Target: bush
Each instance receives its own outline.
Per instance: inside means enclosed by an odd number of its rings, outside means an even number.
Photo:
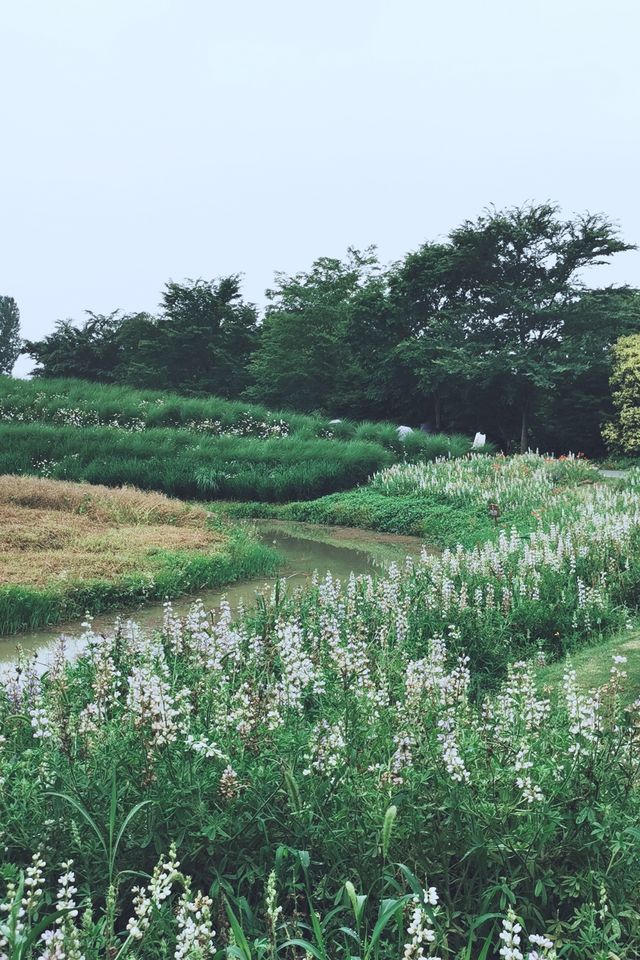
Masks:
[[[611,381],[612,397],[617,415],[615,421],[603,427],[603,436],[608,447],[614,453],[625,455],[640,455],[640,334],[634,334],[629,336],[621,337],[612,349],[614,366]]]

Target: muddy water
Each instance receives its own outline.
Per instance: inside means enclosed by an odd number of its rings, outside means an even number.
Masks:
[[[260,538],[279,552],[284,561],[279,576],[289,590],[307,584],[316,570],[322,578],[329,570],[335,578],[346,579],[350,574],[383,573],[393,561],[402,563],[407,555],[418,556],[423,543],[416,537],[390,535],[350,528],[317,526],[305,523],[262,521],[255,524]],[[55,643],[62,634],[67,638],[67,651],[71,656],[81,650],[80,623],[72,622],[0,639],[0,672],[14,662],[18,642],[26,653],[36,655],[39,664],[44,670],[50,661]],[[207,609],[214,609],[225,596],[233,608],[241,601],[247,606],[276,582],[276,578],[264,578],[239,582],[219,589],[201,592],[199,596]],[[120,611],[113,611],[94,619],[94,631],[109,631],[117,617],[134,620],[147,630],[161,624],[163,611],[162,603],[153,602]],[[174,612],[185,615],[195,598],[190,596],[173,601]]]

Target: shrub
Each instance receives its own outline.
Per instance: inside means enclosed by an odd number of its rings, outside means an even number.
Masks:
[[[640,333],[619,338],[613,348],[613,372],[611,378],[612,399],[616,410],[616,420],[603,427],[603,436],[608,447],[613,452],[625,455],[640,455]]]

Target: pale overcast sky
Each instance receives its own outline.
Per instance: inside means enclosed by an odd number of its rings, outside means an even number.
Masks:
[[[635,0],[373,0],[234,0],[0,0],[1,177],[0,292],[16,297],[22,314],[23,335],[32,338],[51,332],[56,318],[82,318],[82,310],[155,309],[165,280],[244,272],[246,296],[260,303],[275,270],[303,270],[318,255],[342,255],[348,245],[377,244],[383,261],[393,260],[494,203],[501,206],[532,200],[558,200],[566,213],[602,210],[620,223],[625,239],[640,242],[640,97],[638,45],[640,6]],[[640,284],[640,254],[633,251],[593,278],[595,282]],[[15,373],[27,371],[33,362],[22,358]]]

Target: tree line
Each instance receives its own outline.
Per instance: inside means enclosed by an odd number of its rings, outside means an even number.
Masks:
[[[380,264],[374,247],[361,251],[351,248],[342,259],[319,257],[308,270],[291,275],[277,274],[263,313],[243,298],[240,275],[166,283],[158,313],[88,313],[83,322],[59,321],[53,333],[38,341],[26,341],[22,349],[37,361],[36,376],[61,376],[249,400],[302,411],[319,411],[338,418],[390,419],[433,431],[484,431],[505,450],[538,446],[547,449],[601,452],[601,427],[613,414],[609,387],[612,347],[618,338],[640,330],[640,292],[627,286],[597,288],[586,285],[585,270],[608,262],[617,253],[633,249],[606,215],[589,213],[564,219],[557,204],[541,203],[500,210],[488,209],[478,219],[465,221],[440,242],[428,242],[390,266]]]

